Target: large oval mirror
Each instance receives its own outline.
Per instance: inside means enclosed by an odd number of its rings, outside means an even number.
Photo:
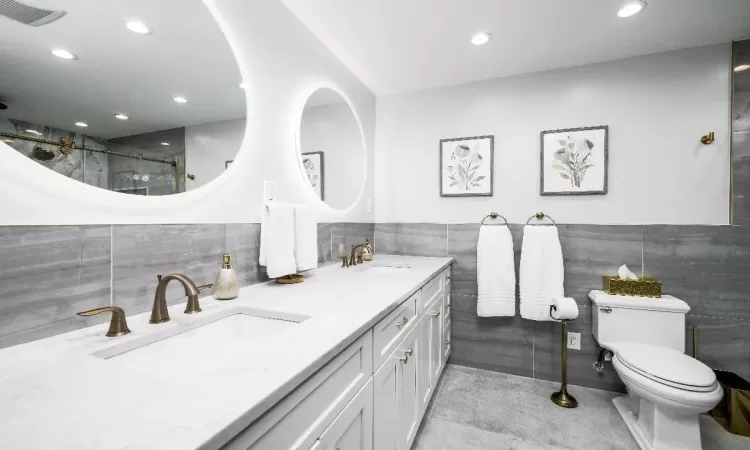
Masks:
[[[301,169],[310,187],[320,199],[332,208],[340,210],[349,208],[357,201],[366,178],[365,147],[359,123],[351,107],[341,94],[328,88],[316,90],[307,100],[302,116],[299,135]]]
[[[38,164],[67,177],[104,189],[135,195],[167,195],[186,191],[206,184],[228,168],[241,144],[245,128],[245,96],[237,63],[222,32],[201,0],[140,0],[118,1],[86,0],[4,0],[0,5],[0,140]]]

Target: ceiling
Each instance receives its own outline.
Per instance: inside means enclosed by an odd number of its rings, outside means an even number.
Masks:
[[[732,41],[750,36],[750,0],[648,0],[649,6],[638,15],[623,20],[615,15],[621,0],[305,0],[282,0],[295,15],[355,73],[376,95],[386,95],[500,77],[626,58],[634,56]],[[471,36],[482,29],[490,32],[494,38],[487,44],[478,48],[470,43]]]
[[[22,0],[32,6],[67,10],[67,15],[48,25],[29,27],[0,15],[0,102],[7,104],[8,109],[0,112],[0,117],[19,119],[65,129],[77,129],[93,136],[112,138],[171,128],[243,117],[246,111],[244,90],[239,87],[241,77],[236,61],[224,36],[201,0],[139,0],[117,1],[89,0]],[[155,31],[149,35],[134,34],[125,27],[126,19],[140,19]],[[75,61],[63,60],[52,55],[49,50],[58,47],[65,48],[80,57]],[[185,96],[190,102],[178,105],[171,99],[176,95]],[[120,111],[131,117],[129,121],[116,120],[112,115]],[[73,125],[77,121],[85,121],[90,127],[81,130]]]

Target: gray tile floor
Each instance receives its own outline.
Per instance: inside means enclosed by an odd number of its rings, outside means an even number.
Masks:
[[[563,409],[550,402],[549,395],[560,388],[557,383],[453,365],[448,365],[422,423],[412,450],[495,450],[506,449],[529,450],[533,449],[552,450],[572,449],[589,450],[639,450],[611,402],[612,398],[621,394],[573,386],[568,391],[580,401],[577,409]],[[709,417],[701,416],[701,422],[704,450],[729,450],[750,448],[750,439],[729,434]]]

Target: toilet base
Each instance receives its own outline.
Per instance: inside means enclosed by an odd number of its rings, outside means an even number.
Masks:
[[[675,449],[688,450],[702,450],[698,415],[679,415],[669,414],[661,410],[653,404],[637,397],[630,397],[626,395],[613,399],[613,404],[624,421],[631,434],[641,450],[671,450]],[[633,401],[640,402],[634,408]]]

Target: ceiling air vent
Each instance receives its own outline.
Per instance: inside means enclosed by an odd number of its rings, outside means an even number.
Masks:
[[[13,0],[0,0],[0,14],[24,24],[36,27],[50,23],[64,16],[67,11],[55,11],[38,8]]]

